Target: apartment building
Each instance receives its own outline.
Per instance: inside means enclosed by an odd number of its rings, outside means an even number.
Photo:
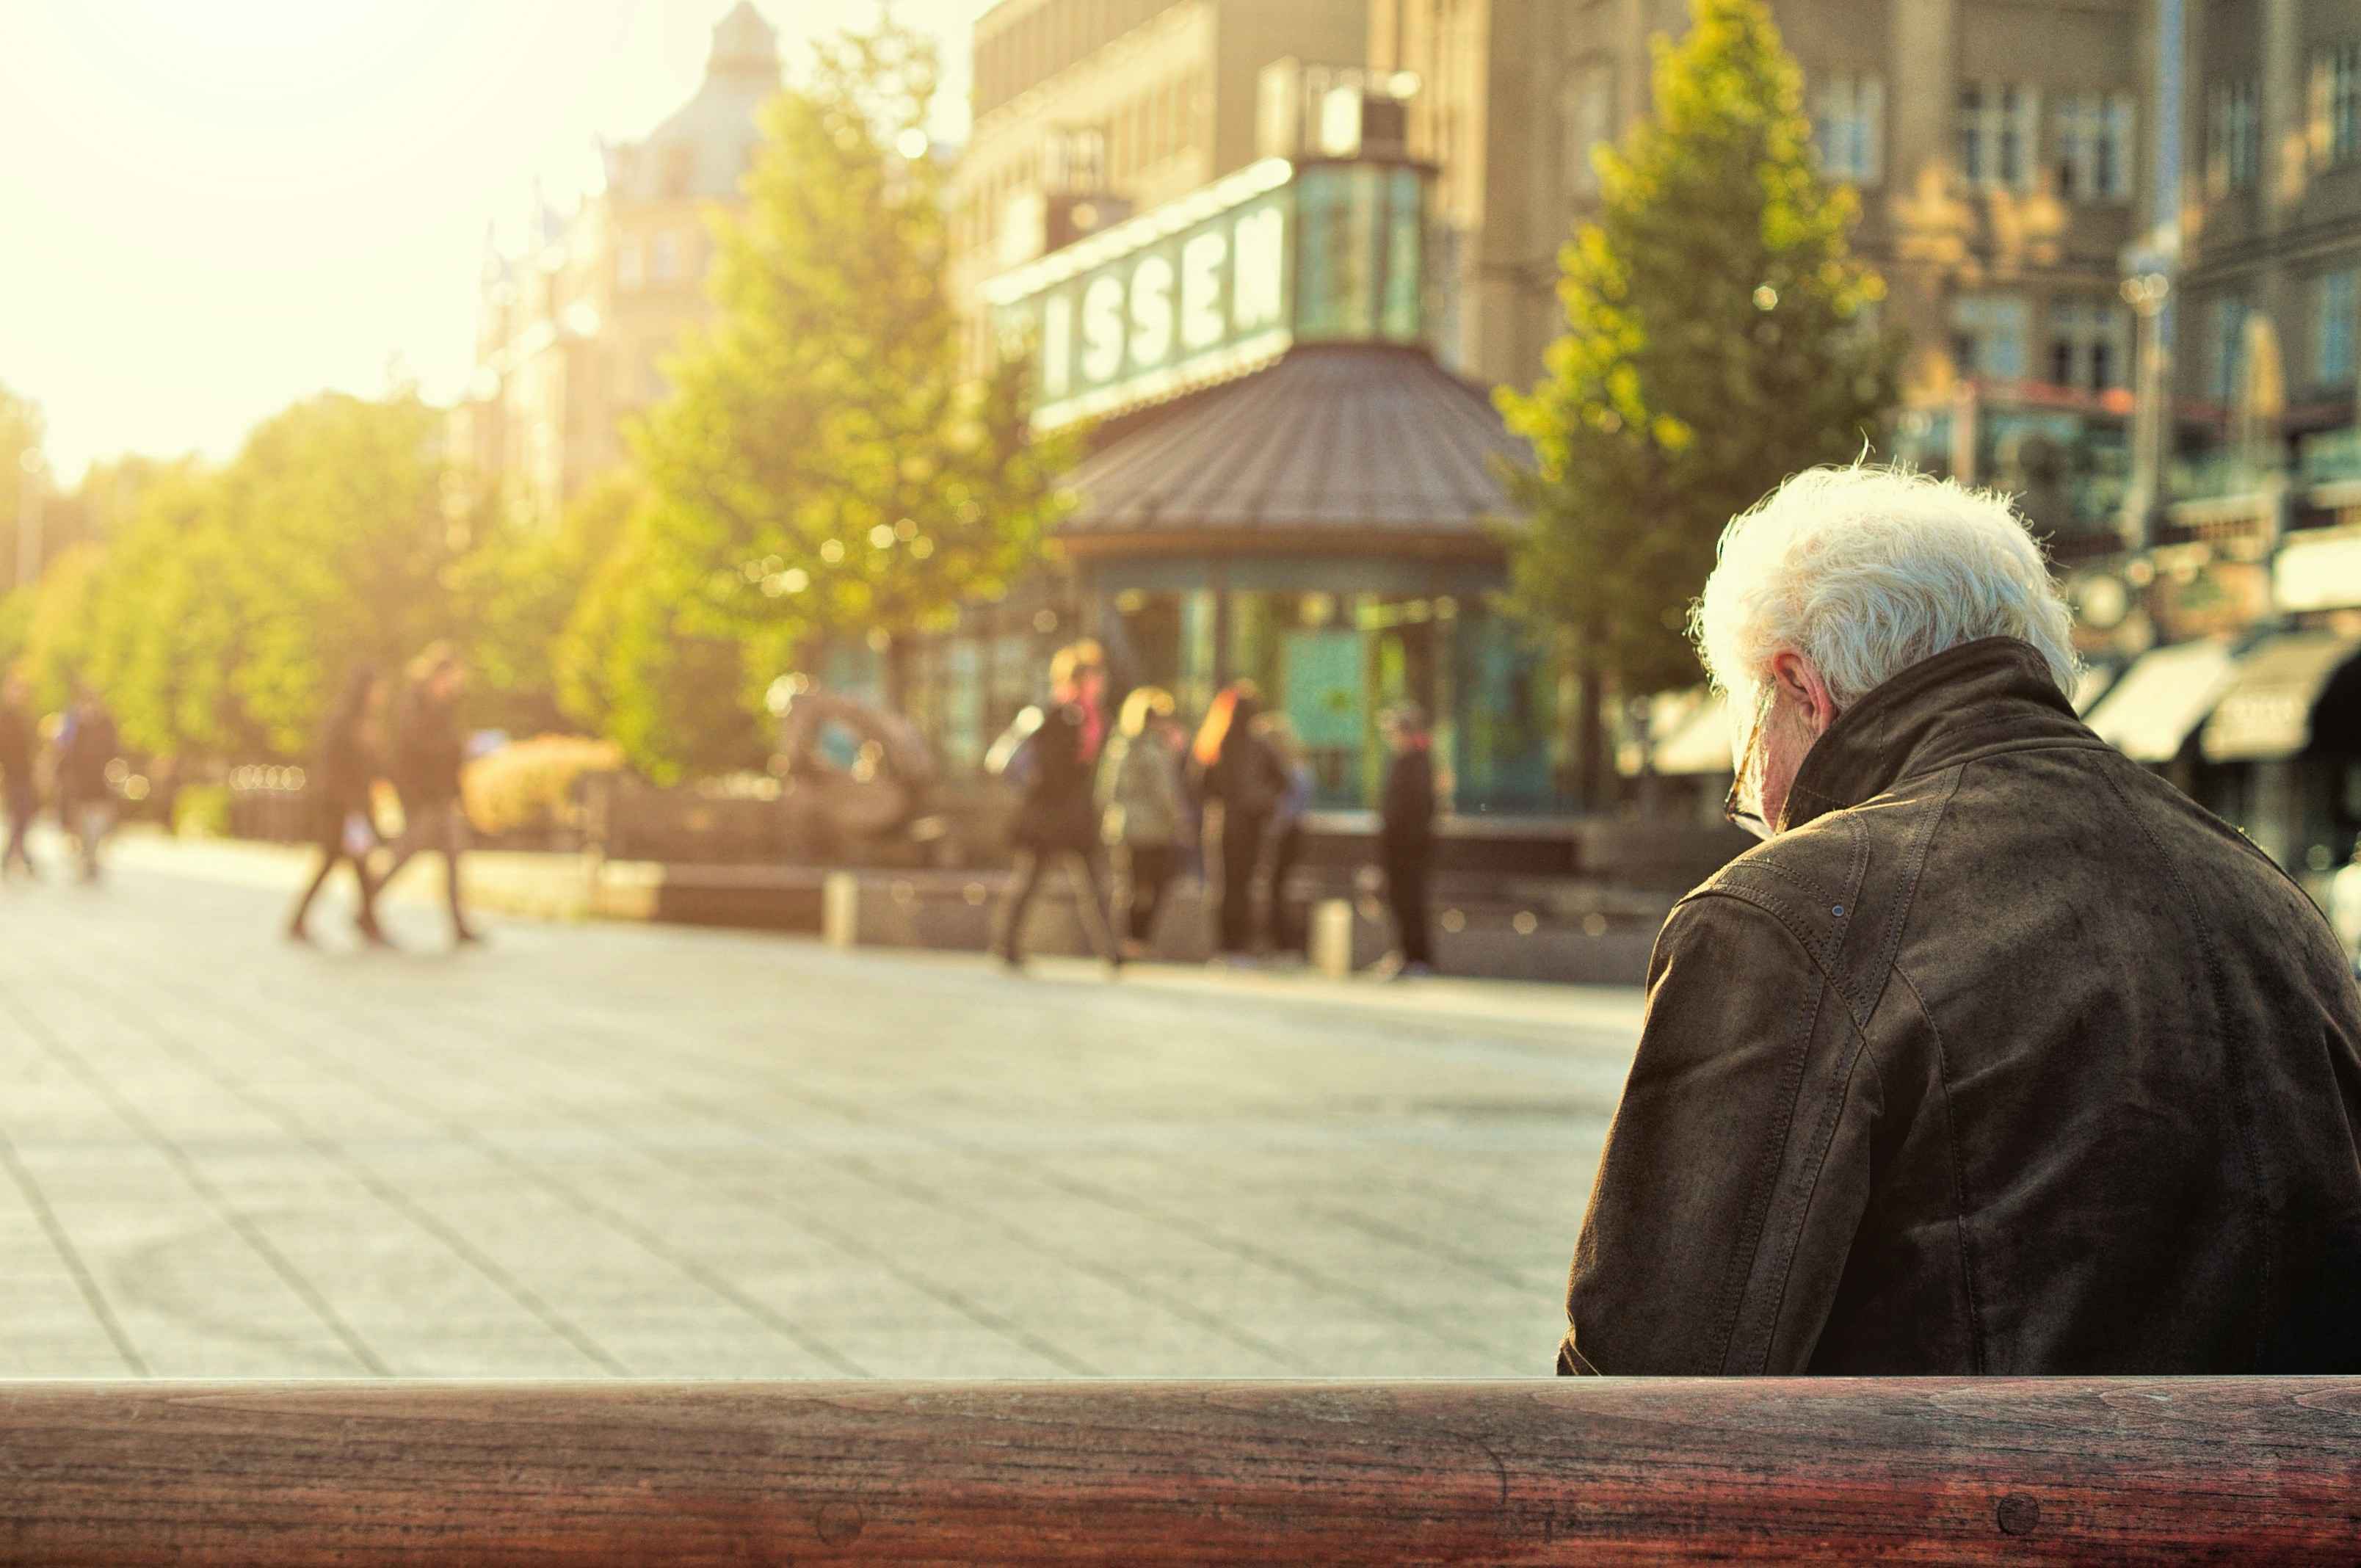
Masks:
[[[1907,327],[1913,346],[1905,378],[1918,412],[1903,433],[1919,461],[1991,474],[2038,438],[2084,454],[2076,504],[2092,523],[2121,496],[2122,428],[2131,389],[2132,320],[2118,293],[2122,251],[2147,225],[2144,115],[2153,93],[2143,0],[1773,0],[1773,14],[1800,66],[1823,169],[1860,190],[1864,217],[1856,242],[1889,281],[1888,317]],[[1440,166],[1438,266],[1456,276],[1457,317],[1445,324],[1442,351],[1457,368],[1484,380],[1529,384],[1558,327],[1558,250],[1600,196],[1593,152],[1650,112],[1653,36],[1685,29],[1689,0],[1370,0],[1370,64],[1416,73],[1422,87],[1411,103],[1412,150]],[[1962,382],[1981,397],[1972,421],[1952,418]],[[2077,421],[2105,426],[2095,449]]]
[[[760,148],[758,111],[782,84],[776,32],[743,0],[717,25],[704,80],[696,94],[644,137],[603,146],[604,189],[566,211],[535,201],[518,244],[488,243],[480,286],[476,376],[453,421],[458,449],[526,515],[548,521],[592,478],[623,460],[622,421],[664,395],[663,362],[685,332],[707,321],[711,309],[704,283],[713,258],[708,211],[743,203],[740,183]]]

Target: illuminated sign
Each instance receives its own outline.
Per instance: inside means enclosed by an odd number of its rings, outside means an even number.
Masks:
[[[1274,360],[1298,341],[1418,343],[1422,326],[1424,172],[1411,166],[1354,163],[1296,165],[1271,159],[994,280],[984,291],[1006,330],[1028,342],[1038,356],[1034,421],[1051,427],[1162,399]]]

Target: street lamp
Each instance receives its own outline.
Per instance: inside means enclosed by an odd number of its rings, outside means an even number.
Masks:
[[[17,543],[15,585],[21,587],[35,581],[40,573],[42,550],[43,488],[46,473],[44,461],[38,449],[28,447],[20,454],[19,464],[25,477],[18,488]]]
[[[2169,355],[2163,325],[2171,291],[2169,256],[2145,251],[2132,258],[2119,292],[2136,317],[2137,380],[2135,395],[2132,467],[2121,524],[2127,546],[2139,550],[2152,542],[2152,519],[2164,503],[2171,431]]]

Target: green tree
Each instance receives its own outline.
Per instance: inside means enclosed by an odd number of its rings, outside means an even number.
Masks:
[[[650,515],[652,505],[642,499],[626,521],[621,539],[593,576],[555,643],[553,662],[559,707],[573,721],[618,743],[634,766],[659,783],[756,766],[767,756],[768,745],[755,694],[763,678],[763,636],[725,638],[695,629],[664,587],[654,565],[660,547]]]
[[[575,612],[624,540],[634,515],[645,503],[645,489],[629,470],[617,470],[594,481],[566,507],[554,528],[541,528],[496,515],[453,570],[454,590],[462,607],[478,696],[474,705],[482,718],[518,734],[566,729],[568,715],[560,696],[558,665],[561,641]]]
[[[1858,199],[1817,174],[1799,76],[1762,0],[1693,0],[1692,27],[1678,43],[1656,39],[1653,114],[1618,149],[1598,151],[1603,206],[1561,254],[1565,334],[1548,349],[1544,378],[1528,392],[1503,389],[1498,400],[1511,428],[1532,444],[1537,466],[1513,481],[1525,524],[1512,541],[1510,606],[1555,641],[1583,685],[1576,740],[1577,785],[1588,806],[1606,798],[1604,706],[1609,692],[1634,697],[1696,682],[1698,669],[1684,638],[1688,606],[1709,570],[1725,523],[1794,470],[1857,456],[1874,437],[1895,396],[1900,344],[1871,322],[1883,283],[1849,251]]]
[[[747,210],[718,224],[717,323],[671,366],[675,392],[638,430],[635,449],[654,499],[648,519],[648,574],[686,629],[785,649],[817,634],[906,634],[968,598],[994,595],[1031,555],[1056,507],[1056,481],[1072,455],[1068,444],[1028,440],[1025,365],[1009,362],[980,380],[961,374],[958,316],[947,288],[948,236],[940,164],[919,149],[938,77],[932,42],[890,20],[819,48],[810,86],[785,93],[764,111],[765,145],[747,181]]]
[[[94,609],[105,556],[98,545],[84,543],[68,549],[52,559],[38,583],[11,597],[27,606],[21,611],[22,641],[16,664],[32,683],[36,701],[51,711],[64,707],[77,684],[91,678],[95,646]]]
[[[223,475],[219,517],[234,536],[220,587],[251,612],[231,672],[232,691],[276,751],[296,755],[309,748],[322,708],[354,665],[365,662],[394,673],[425,643],[460,631],[453,571],[480,520],[454,510],[454,499],[467,492],[444,455],[442,414],[408,392],[377,401],[332,393],[299,402],[259,426]]]
[[[0,579],[15,588],[26,587],[17,581],[17,539],[23,488],[31,481],[26,460],[39,461],[45,427],[38,405],[0,384]]]

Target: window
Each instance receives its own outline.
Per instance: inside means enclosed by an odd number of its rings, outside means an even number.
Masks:
[[[663,194],[668,198],[679,198],[687,195],[693,183],[695,170],[695,148],[683,142],[664,148],[662,172]]]
[[[1962,176],[1970,185],[1991,189],[2031,190],[2038,157],[2038,92],[2031,86],[2013,83],[1969,82],[1961,86],[1959,111],[1960,163]]]
[[[2245,371],[2246,325],[2249,306],[2244,295],[2225,294],[2215,298],[2210,315],[2208,374],[2207,389],[2215,401],[2227,404],[2236,401]]]
[[[2128,201],[2132,194],[2133,177],[2135,104],[2130,93],[2078,93],[2067,95],[2058,105],[2054,122],[2056,192],[2069,201]]]
[[[2127,385],[2127,325],[2123,306],[2100,297],[2064,297],[2052,302],[2049,311],[2050,333],[2049,380],[2055,385],[2100,391]]]
[[[2348,41],[2320,50],[2314,57],[2312,83],[2311,141],[2315,163],[2344,164],[2361,158],[2361,41]]]
[[[2350,385],[2356,376],[2356,333],[2361,331],[2361,269],[2348,268],[2321,275],[2316,283],[2312,361],[2313,379],[2318,386],[2341,388]]]
[[[1578,69],[1561,99],[1564,164],[1568,189],[1578,196],[1594,196],[1599,190],[1599,178],[1591,154],[1598,144],[1612,140],[1615,111],[1614,77],[1610,65],[1597,61]]]
[[[1999,380],[2024,379],[2027,370],[2029,311],[2026,301],[2016,296],[1967,294],[1955,299],[1951,311],[1954,356],[1959,375]]]
[[[653,281],[661,285],[676,281],[680,276],[682,260],[678,236],[668,229],[653,236],[651,269]]]
[[[2256,82],[2247,79],[2233,82],[2217,83],[2209,91],[2206,126],[2206,180],[2209,192],[2215,196],[2253,186],[2258,178],[2260,144]]]
[[[1838,76],[1823,80],[1813,94],[1814,137],[1822,172],[1831,179],[1862,184],[1875,183],[1882,172],[1883,82],[1877,76]]]

